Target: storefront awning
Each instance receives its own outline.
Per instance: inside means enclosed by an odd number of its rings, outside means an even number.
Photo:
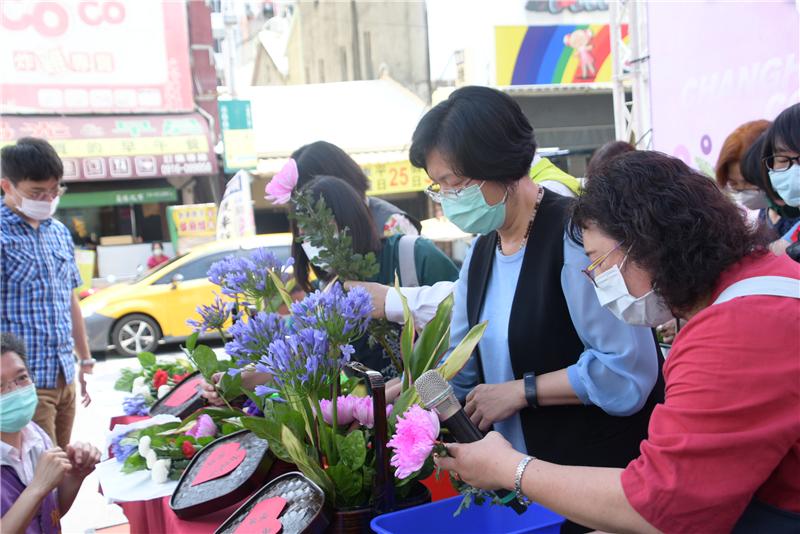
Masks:
[[[177,191],[171,187],[135,189],[73,193],[67,192],[61,199],[59,203],[59,209],[114,206],[159,203],[170,203],[179,201]]]
[[[64,181],[89,180],[93,181],[178,176],[191,176],[216,174],[218,170],[210,129],[204,117],[198,113],[168,115],[125,115],[103,116],[92,115],[72,116],[37,116],[7,115],[0,118],[0,146],[14,143],[16,139],[23,137],[39,137],[48,140],[60,155],[64,165]]]

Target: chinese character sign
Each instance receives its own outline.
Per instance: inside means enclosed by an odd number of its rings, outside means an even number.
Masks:
[[[257,157],[255,145],[255,134],[253,128],[250,101],[244,100],[219,101],[220,124],[224,146],[224,168],[226,172],[235,172],[242,169],[247,170],[255,169],[257,165]]]
[[[432,182],[424,170],[413,167],[408,161],[397,162],[381,164],[366,164],[361,166],[370,181],[370,188],[367,193],[371,195],[378,195],[422,191]]]
[[[218,211],[216,236],[218,240],[255,235],[255,227],[253,207],[250,185],[251,177],[247,171],[241,170],[228,183]]]
[[[198,204],[167,207],[168,224],[171,238],[177,252],[182,253],[186,252],[193,247],[207,242],[214,241],[216,233],[217,206],[212,203]]]
[[[67,0],[56,2],[5,0],[0,3],[0,70],[3,74],[0,84],[0,107],[4,113],[51,113],[191,111],[193,107],[186,8],[183,0]]]

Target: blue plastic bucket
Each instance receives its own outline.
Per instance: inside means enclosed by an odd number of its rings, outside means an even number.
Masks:
[[[526,533],[549,534],[558,534],[565,518],[539,505],[531,504],[526,512],[521,516],[508,507],[485,504],[480,506],[474,504],[458,516],[452,517],[462,498],[458,496],[428,504],[375,517],[371,522],[371,527],[377,534],[434,534],[456,532],[460,534],[521,534]]]

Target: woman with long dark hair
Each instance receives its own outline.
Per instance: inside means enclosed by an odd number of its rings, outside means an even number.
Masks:
[[[458,473],[465,482],[487,489],[506,487],[580,523],[608,532],[800,532],[800,300],[800,266],[785,256],[769,254],[763,228],[748,224],[740,210],[707,177],[689,168],[682,161],[657,152],[644,151],[621,155],[592,175],[572,214],[574,239],[581,242],[593,264],[584,271],[596,287],[598,299],[611,309],[621,303],[645,311],[665,307],[688,323],[678,334],[664,368],[666,399],[652,414],[647,438],[641,445],[641,454],[628,465],[611,468],[586,467],[529,456],[494,432],[474,444],[447,446],[451,457],[438,460],[440,466]]]
[[[590,264],[582,249],[565,237],[571,199],[549,192],[527,177],[536,148],[533,129],[517,103],[504,93],[481,86],[458,89],[424,116],[414,132],[410,155],[412,164],[425,169],[434,183],[428,190],[429,197],[442,204],[445,215],[465,232],[481,234],[466,257],[456,286],[450,346],[456,346],[472,326],[484,320],[489,324],[476,352],[453,382],[473,422],[483,430],[495,427],[520,450],[557,462],[622,467],[637,455],[639,442],[645,437],[650,413],[663,396],[656,342],[649,328],[626,325],[598,304],[592,283],[580,272]],[[663,323],[672,316],[663,309],[652,309]],[[640,311],[620,306],[615,312],[624,315]],[[577,525],[568,525],[565,531],[586,531]]]

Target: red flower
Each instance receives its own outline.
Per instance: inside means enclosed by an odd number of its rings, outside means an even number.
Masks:
[[[189,459],[193,457],[196,451],[194,445],[189,441],[184,441],[181,448],[183,454],[185,458]]]
[[[185,373],[183,374],[174,374],[172,378],[174,383],[177,384],[191,374],[192,373]]]
[[[162,385],[166,385],[169,377],[167,372],[162,369],[158,369],[155,373],[153,377],[153,386],[156,390]]]

